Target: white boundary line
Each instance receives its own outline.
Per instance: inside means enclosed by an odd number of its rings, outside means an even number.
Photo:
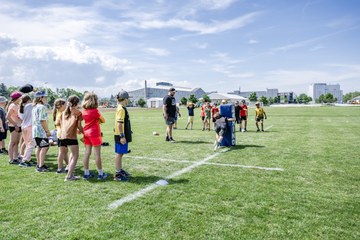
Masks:
[[[160,185],[154,183],[144,188],[125,197],[115,201],[108,205],[108,209],[115,209],[127,202],[129,202],[143,196],[144,195],[149,192],[159,187]],[[180,170],[164,178],[166,179],[170,179],[181,175],[188,172],[197,167],[202,165],[208,161],[214,158],[221,153],[228,151],[228,149],[213,154],[202,160]]]
[[[252,166],[235,164],[231,164],[215,163],[211,163],[205,162],[204,165],[211,165],[232,167],[236,167],[252,169],[257,169],[273,171],[284,171],[284,169],[282,168],[274,168],[258,166]],[[152,158],[137,156],[128,156],[129,158],[145,160],[166,162],[185,163],[195,163],[195,161],[185,160],[174,160],[158,158]]]

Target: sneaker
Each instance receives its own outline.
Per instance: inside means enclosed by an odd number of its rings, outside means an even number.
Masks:
[[[60,168],[62,169],[59,169],[55,172],[58,174],[66,173],[66,172],[65,168]]]
[[[19,166],[22,167],[30,167],[33,165],[28,161],[23,161],[19,163]]]
[[[127,177],[131,176],[132,175],[128,172],[122,169],[120,171],[121,174]]]
[[[214,147],[214,151],[215,151],[220,147],[220,143],[218,142],[217,141]]]
[[[2,153],[2,154],[7,155],[8,155],[8,150],[4,149],[1,149]]]
[[[91,178],[95,176],[90,172],[90,173],[85,175],[84,173],[83,178],[85,180],[89,180]]]
[[[260,129],[257,129],[257,132],[260,132]]]
[[[116,173],[114,179],[116,181],[126,181],[129,179],[127,177],[120,173]]]
[[[97,181],[98,180],[105,180],[108,176],[108,174],[106,173],[101,174],[103,175],[98,175]]]
[[[80,179],[80,177],[78,176],[74,176],[67,178],[67,176],[64,180],[64,182],[71,181],[75,181]]]
[[[46,172],[49,171],[45,168],[44,167],[44,166],[40,167],[37,167],[36,170],[38,172]]]
[[[48,170],[49,167],[48,166],[44,164],[42,167],[43,168],[47,170]]]
[[[264,132],[263,128],[261,131]]]
[[[9,164],[16,164],[16,165],[20,164],[20,161],[17,159],[11,159],[13,160],[9,160]]]
[[[171,136],[169,140],[169,141],[173,143],[175,142],[175,141]]]

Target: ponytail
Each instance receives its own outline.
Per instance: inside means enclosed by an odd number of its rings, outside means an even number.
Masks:
[[[25,104],[29,101],[31,100],[30,96],[26,95],[23,95],[21,98],[21,100],[19,112],[22,114],[24,113]]]

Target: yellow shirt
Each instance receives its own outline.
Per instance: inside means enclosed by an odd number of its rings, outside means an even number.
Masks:
[[[264,109],[261,107],[255,109],[256,115],[258,117],[263,117],[264,115]]]
[[[60,138],[61,134],[61,126],[60,124],[62,113],[63,112],[57,111],[56,116],[55,122],[56,122],[60,123],[56,125],[57,134],[57,138]]]
[[[122,123],[122,130],[121,132],[124,133],[124,127],[125,115],[125,111],[122,105],[120,104],[119,104],[116,111],[115,118],[115,135],[120,135],[120,131],[119,132],[118,124],[119,122]]]

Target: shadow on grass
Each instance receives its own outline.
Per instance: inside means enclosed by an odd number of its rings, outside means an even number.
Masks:
[[[197,140],[190,140],[192,141],[188,140],[181,140],[174,142],[177,143],[183,143],[188,144],[199,143],[203,143],[207,144],[211,143],[209,141]]]
[[[160,180],[165,179],[158,176],[138,176],[134,175],[136,176],[131,176],[128,181],[125,181],[125,182],[133,184],[142,184],[140,185],[146,184],[150,184],[155,183]],[[88,180],[86,180],[90,183],[97,183],[104,182],[113,181],[114,175],[110,173],[106,180],[97,180],[97,176],[94,172],[94,177]],[[169,184],[182,184],[187,183],[190,181],[187,179],[182,179],[174,180],[170,179],[168,180],[167,180]]]
[[[229,151],[238,150],[248,148],[263,148],[266,146],[258,145],[251,145],[247,144],[243,145],[241,144],[239,145],[228,147],[229,149]]]

